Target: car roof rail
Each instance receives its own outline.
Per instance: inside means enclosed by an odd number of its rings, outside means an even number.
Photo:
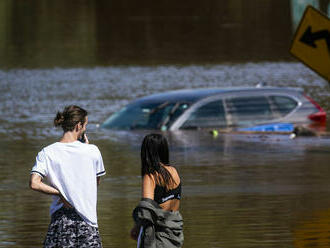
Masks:
[[[259,88],[267,86],[267,83],[263,81],[261,82],[260,82],[254,87]]]

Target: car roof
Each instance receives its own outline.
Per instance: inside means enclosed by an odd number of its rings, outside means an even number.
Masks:
[[[275,92],[273,91],[287,93],[290,91],[296,94],[302,92],[302,89],[298,88],[278,87],[234,87],[232,88],[205,88],[185,89],[170,91],[159,93],[154,94],[140,98],[135,101],[134,100],[134,104],[141,103],[147,103],[172,102],[182,102],[193,103],[204,98],[215,95],[224,93],[247,92],[251,91],[252,92]]]

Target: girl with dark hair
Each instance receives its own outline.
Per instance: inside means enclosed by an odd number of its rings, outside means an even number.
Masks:
[[[97,146],[89,144],[88,138],[85,133],[88,120],[87,111],[77,106],[72,105],[66,107],[63,112],[58,112],[54,120],[54,125],[62,127],[64,133],[59,142],[56,142],[42,149],[36,158],[36,162],[31,171],[30,184],[31,189],[53,196],[53,201],[50,207],[51,222],[44,243],[44,247],[102,247],[98,229],[96,208],[97,202],[97,186],[100,182],[100,176],[106,175],[101,154]],[[49,184],[43,182],[44,177],[48,180]]]
[[[142,199],[137,207],[134,209],[133,214],[135,225],[131,231],[131,237],[138,241],[137,248],[157,247],[181,247],[183,244],[183,221],[179,210],[181,195],[181,183],[179,175],[176,169],[169,164],[169,153],[168,144],[166,138],[160,134],[149,134],[143,139],[141,150],[141,165],[142,187]]]

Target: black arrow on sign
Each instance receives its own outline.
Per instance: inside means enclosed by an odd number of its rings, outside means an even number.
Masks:
[[[308,27],[302,36],[301,35],[300,41],[314,48],[318,48],[317,47],[315,43],[316,40],[325,39],[327,44],[329,54],[330,52],[330,32],[327,30],[322,30],[312,33],[311,28],[311,26],[308,26]]]

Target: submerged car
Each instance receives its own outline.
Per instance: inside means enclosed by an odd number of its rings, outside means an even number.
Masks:
[[[171,91],[163,93],[155,94],[137,99],[109,117],[101,126],[105,128],[123,130],[148,129],[168,130],[189,129],[222,129],[233,130],[241,128],[247,128],[259,125],[266,125],[274,123],[278,124],[305,125],[316,125],[324,126],[326,121],[326,113],[314,100],[304,94],[302,90],[297,88],[261,87],[255,87],[241,88],[215,88],[193,89]]]

